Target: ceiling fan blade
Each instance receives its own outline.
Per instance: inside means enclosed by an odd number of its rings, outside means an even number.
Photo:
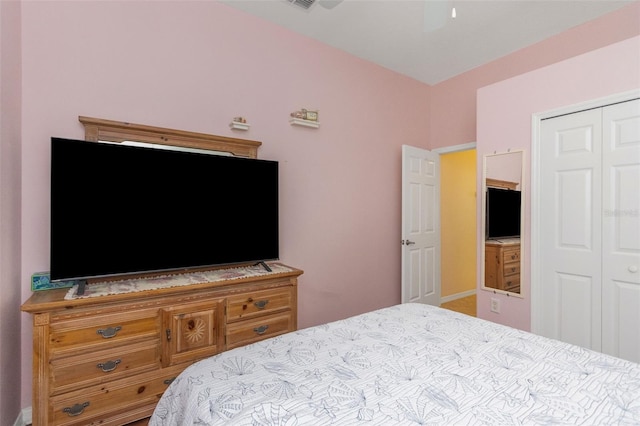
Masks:
[[[423,32],[431,32],[446,26],[449,8],[449,0],[424,0],[424,17]]]
[[[332,9],[341,3],[344,0],[318,0],[319,5],[326,9]]]

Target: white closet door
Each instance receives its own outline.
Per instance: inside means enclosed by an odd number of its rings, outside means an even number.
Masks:
[[[601,351],[601,219],[601,111],[597,109],[544,120],[541,125],[540,155],[541,175],[540,199],[542,215],[541,220],[540,262],[542,294],[544,295],[540,333],[545,336]]]
[[[602,297],[603,309],[602,313],[603,331],[602,351],[606,353],[640,363],[640,99],[605,107],[603,111],[603,289]]]

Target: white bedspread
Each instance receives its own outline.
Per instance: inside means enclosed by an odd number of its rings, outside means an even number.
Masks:
[[[403,304],[323,325],[301,330],[220,354],[192,365],[179,376],[162,396],[149,425],[212,425],[216,424],[249,425],[365,425],[416,424],[471,425],[524,424],[640,425],[640,365],[461,314],[422,304]]]

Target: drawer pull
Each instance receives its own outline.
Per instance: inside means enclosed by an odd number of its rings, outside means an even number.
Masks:
[[[264,309],[268,303],[270,301],[268,300],[262,300],[254,302],[254,306],[255,306],[259,309]]]
[[[264,334],[267,330],[268,329],[268,325],[261,325],[263,326],[257,327],[253,329],[256,334],[260,335]]]
[[[74,406],[70,407],[65,407],[62,411],[66,413],[71,417],[77,416],[83,413],[83,412],[86,407],[90,405],[89,402],[85,402],[81,404],[75,404]]]
[[[168,386],[169,385],[174,381],[175,381],[176,377],[175,377],[168,379],[164,380],[164,382],[163,383]]]
[[[104,338],[111,338],[117,335],[117,334],[122,328],[121,326],[118,326],[114,327],[110,327],[106,329],[98,329],[97,332],[99,334]]]
[[[97,364],[97,368],[101,369],[104,373],[110,372],[116,369],[118,364],[121,363],[121,359],[118,359],[114,361],[108,361],[104,363],[101,363]]]

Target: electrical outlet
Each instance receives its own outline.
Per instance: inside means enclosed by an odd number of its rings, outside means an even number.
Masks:
[[[491,298],[490,304],[491,302],[490,308],[491,312],[498,313],[500,313],[500,299],[495,298]]]

